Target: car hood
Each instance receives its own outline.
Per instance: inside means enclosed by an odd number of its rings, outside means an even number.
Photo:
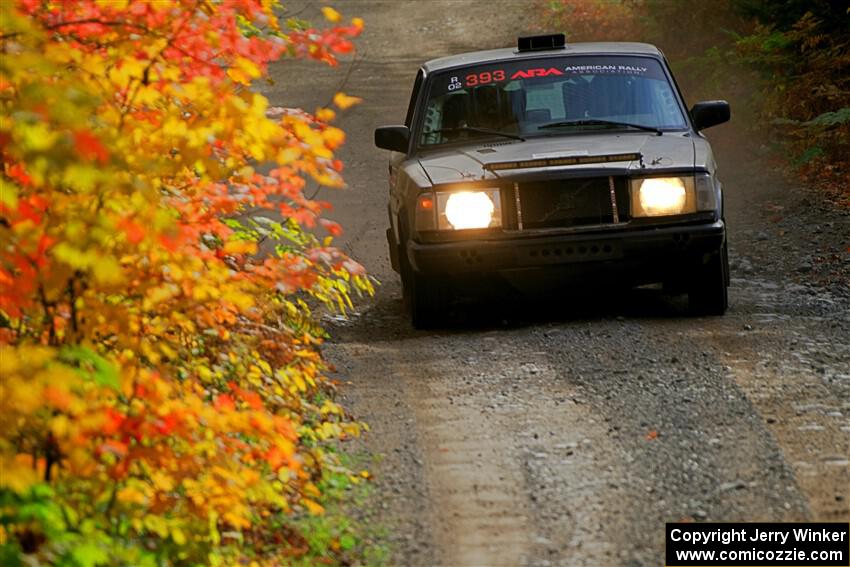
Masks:
[[[644,173],[680,168],[694,168],[695,164],[694,140],[688,133],[666,133],[661,136],[651,133],[586,134],[518,140],[491,141],[479,144],[433,151],[419,157],[419,162],[434,185],[477,180],[500,179],[532,174],[537,170],[545,170],[548,174],[558,170],[575,171],[584,169],[616,171],[621,174],[624,169]],[[601,156],[626,156],[622,159],[609,161],[593,159]],[[559,159],[569,165],[551,165],[551,159]],[[510,167],[499,166],[510,162]],[[593,163],[581,163],[582,160]]]

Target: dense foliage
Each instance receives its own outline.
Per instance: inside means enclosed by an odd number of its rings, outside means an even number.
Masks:
[[[699,3],[662,0],[550,0],[543,3],[546,21],[553,21],[574,40],[629,40],[648,41],[659,45],[673,63],[686,91],[695,97],[729,97],[739,121],[761,127],[773,140],[781,140],[791,163],[823,186],[832,187],[846,205],[850,205],[850,72],[850,8],[844,0],[721,0]]]
[[[845,197],[850,205],[850,187],[846,187],[850,174],[850,6],[845,2],[822,0],[802,2],[798,0],[737,0],[736,7],[740,12],[754,16],[758,23],[752,33],[738,36],[735,43],[738,55],[759,72],[763,79],[763,117],[793,141],[797,163],[816,174],[823,166],[844,181]]]
[[[323,9],[332,27],[320,30],[294,19],[279,21],[270,0],[184,0],[169,2],[70,0],[59,2],[21,0],[0,3],[0,80],[2,179],[0,202],[0,562],[4,564],[112,565],[278,563],[307,551],[294,519],[323,512],[321,486],[331,477],[354,480],[327,449],[330,441],[358,434],[360,428],[336,403],[319,348],[323,335],[310,311],[318,305],[347,310],[352,293],[372,291],[362,268],[310,229],[337,234],[340,227],[320,217],[328,204],[307,199],[302,191],[308,178],[330,187],[342,187],[341,164],[332,154],[345,140],[329,107],[314,113],[272,107],[248,85],[266,76],[269,63],[283,57],[306,57],[334,65],[338,54],[350,52],[363,24],[358,18],[343,26],[336,10]],[[343,553],[352,543],[345,538],[328,547]],[[339,93],[336,106],[345,108],[357,100]]]

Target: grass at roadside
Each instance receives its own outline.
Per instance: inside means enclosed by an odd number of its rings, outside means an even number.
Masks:
[[[303,536],[302,546],[305,550],[305,554],[291,561],[291,566],[306,567],[320,564],[353,565],[368,567],[383,567],[389,565],[390,550],[386,543],[388,539],[388,529],[378,522],[357,520],[360,511],[368,509],[374,499],[375,488],[366,469],[371,468],[373,458],[366,453],[342,451],[337,452],[342,468],[326,467],[323,472],[323,478],[317,485],[323,495],[324,513],[317,515],[302,515],[294,519],[295,531]],[[349,471],[361,471],[353,476]]]

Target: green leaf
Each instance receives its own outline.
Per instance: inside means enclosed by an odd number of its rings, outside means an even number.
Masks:
[[[356,539],[352,535],[348,534],[343,534],[339,539],[339,544],[341,549],[345,550],[349,550],[353,548],[356,544]]]
[[[100,547],[93,544],[82,544],[74,549],[71,553],[72,558],[82,567],[95,567],[99,565],[104,565],[108,563],[109,557],[105,551]]]
[[[833,112],[826,112],[821,114],[813,119],[803,123],[808,126],[817,126],[830,127],[850,123],[850,108],[845,107]]]
[[[21,549],[17,546],[17,542],[13,537],[9,541],[1,545],[0,546],[0,565],[3,565],[7,567],[16,567],[23,566]]]
[[[119,374],[113,365],[108,361],[87,347],[81,346],[70,346],[65,348],[61,351],[60,358],[65,362],[76,366],[78,373],[86,379],[91,378],[98,384],[102,386],[106,386],[117,390],[120,386]],[[87,371],[90,367],[91,371]]]

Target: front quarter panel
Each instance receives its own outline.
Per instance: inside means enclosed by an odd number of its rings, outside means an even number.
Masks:
[[[431,186],[430,180],[418,160],[414,158],[409,158],[401,154],[393,154],[390,161],[390,194],[389,199],[390,211],[390,220],[396,242],[402,244],[401,228],[399,224],[400,219],[404,219],[408,223],[412,222],[413,207],[418,194]]]
[[[711,146],[707,139],[697,133],[694,138],[694,165],[697,170],[705,170],[712,174],[716,174],[716,163]]]
[[[709,142],[705,137],[700,134],[695,134],[694,141],[694,163],[695,169],[703,169],[714,176],[719,188],[719,214],[720,218],[725,218],[724,209],[725,202],[722,189],[722,184],[718,174],[718,170],[713,151]]]

